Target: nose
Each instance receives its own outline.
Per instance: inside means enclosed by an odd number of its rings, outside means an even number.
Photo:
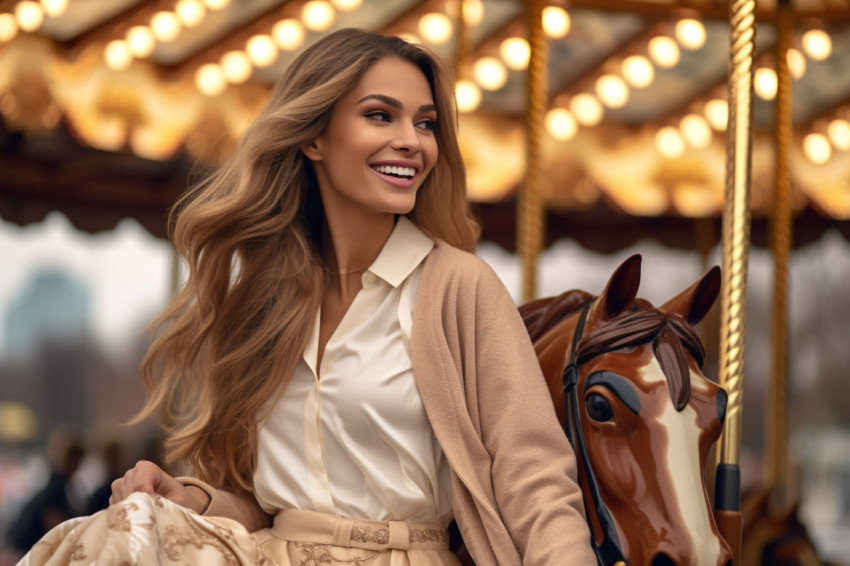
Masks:
[[[421,149],[421,142],[415,125],[400,122],[396,129],[395,136],[391,145],[393,149],[410,153],[415,153]]]

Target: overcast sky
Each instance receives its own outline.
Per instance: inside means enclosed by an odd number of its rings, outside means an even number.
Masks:
[[[43,267],[59,268],[88,288],[91,308],[90,323],[96,335],[108,347],[120,348],[141,332],[148,321],[164,305],[169,293],[171,258],[168,243],[152,236],[136,223],[129,220],[122,221],[114,230],[93,235],[76,230],[62,214],[52,213],[42,222],[22,227],[0,220],[0,357],[6,353],[6,316],[10,303],[17,298],[38,270]]]

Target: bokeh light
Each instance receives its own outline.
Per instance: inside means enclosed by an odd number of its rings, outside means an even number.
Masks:
[[[305,3],[302,8],[301,17],[305,27],[313,31],[323,31],[328,29],[333,23],[335,19],[335,12],[334,8],[329,2],[322,0],[312,0]]]
[[[526,39],[519,37],[511,37],[502,41],[500,45],[500,56],[507,66],[511,69],[521,71],[528,67],[530,56],[530,46]]]
[[[648,46],[648,50],[650,57],[656,65],[662,68],[671,68],[677,65],[680,59],[681,54],[677,43],[671,38],[667,36],[656,36],[649,41]]]
[[[501,89],[505,84],[507,80],[507,70],[500,60],[493,57],[483,57],[476,60],[473,66],[473,75],[477,83],[483,88],[490,91],[495,91]]]
[[[571,25],[571,20],[569,15],[566,10],[558,6],[548,6],[542,9],[542,26],[547,36],[554,39],[559,39],[565,37],[569,32]]]
[[[697,50],[704,46],[706,39],[706,31],[704,26],[701,21],[694,19],[686,18],[678,21],[675,25],[675,35],[677,40],[685,49],[692,50]]]
[[[665,157],[673,159],[683,155],[685,148],[685,143],[678,129],[668,126],[659,129],[656,134],[655,141],[657,150]]]
[[[555,139],[561,141],[567,141],[575,137],[578,130],[578,125],[573,115],[569,110],[562,108],[553,108],[547,112],[545,119],[545,126],[550,135]]]
[[[611,74],[607,74],[598,78],[595,85],[596,89],[596,94],[604,105],[610,108],[622,108],[628,102],[629,96],[629,89],[627,84],[621,77]]]
[[[628,84],[635,88],[644,88],[650,85],[654,79],[655,73],[654,67],[649,59],[640,55],[634,55],[624,58],[622,68],[623,75]]]
[[[430,13],[424,15],[420,18],[418,26],[421,36],[428,42],[437,45],[441,45],[445,43],[452,37],[453,29],[452,23],[447,15],[440,13]]]
[[[579,93],[571,98],[569,104],[570,108],[575,119],[583,126],[594,126],[600,123],[604,115],[604,109],[602,105],[596,97],[589,93]]]

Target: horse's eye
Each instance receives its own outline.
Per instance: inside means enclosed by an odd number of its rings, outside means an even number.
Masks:
[[[589,417],[595,421],[600,422],[606,422],[612,420],[614,416],[613,411],[607,399],[601,395],[597,394],[590,394],[586,399],[586,407]]]

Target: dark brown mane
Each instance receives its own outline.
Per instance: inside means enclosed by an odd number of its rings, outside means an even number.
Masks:
[[[530,337],[533,342],[537,340],[545,333],[558,323],[596,298],[592,295],[582,290],[569,290],[557,296],[534,300],[519,307],[519,312],[522,317]]]
[[[605,323],[590,330],[579,343],[576,361],[579,365],[598,355],[608,352],[652,342],[654,353],[666,378],[671,398],[677,411],[681,411],[686,405],[690,397],[690,375],[685,350],[689,352],[701,368],[704,361],[705,353],[702,343],[690,324],[677,315],[670,316],[659,310],[646,301],[638,299],[631,309]]]

